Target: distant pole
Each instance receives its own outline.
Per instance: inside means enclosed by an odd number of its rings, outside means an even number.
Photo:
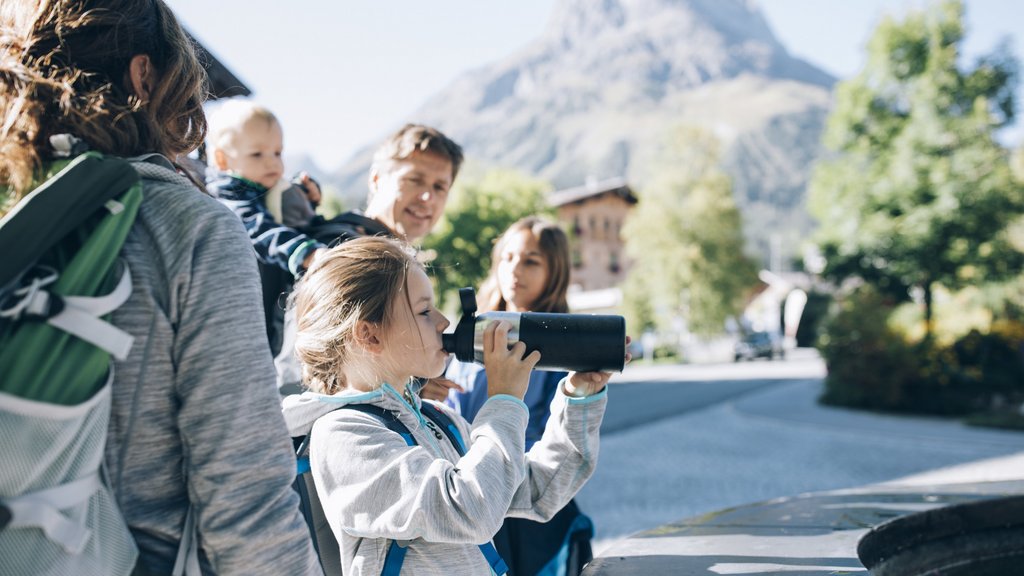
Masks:
[[[782,257],[782,239],[780,233],[771,233],[769,241],[770,247],[769,270],[777,273],[782,271],[782,267],[781,263]]]

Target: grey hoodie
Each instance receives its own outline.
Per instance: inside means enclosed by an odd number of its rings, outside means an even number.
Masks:
[[[542,438],[524,455],[527,408],[520,399],[500,394],[487,400],[471,425],[444,405],[434,404],[450,416],[467,444],[467,453],[461,458],[443,434],[433,432],[422,415],[418,396],[409,402],[388,384],[368,394],[346,391],[332,397],[309,393],[284,399],[285,420],[293,437],[312,432],[310,457],[313,479],[332,530],[341,547],[342,566],[346,576],[379,576],[392,538],[408,546],[402,573],[420,575],[490,574],[489,567],[477,545],[490,541],[507,515],[546,522],[576,494],[593,472],[598,456],[599,430],[607,401],[607,391],[585,398],[568,398],[560,389],[551,403],[551,415]],[[392,411],[409,428],[419,445],[411,446],[372,416],[355,410],[336,410],[344,404],[369,403]]]
[[[227,208],[195,188],[163,157],[153,156],[135,166],[143,177],[144,199],[121,254],[130,267],[134,287],[130,299],[113,314],[113,323],[135,336],[134,345],[127,360],[115,363],[109,437],[106,448],[106,461],[115,495],[139,547],[139,569],[147,573],[170,574],[190,503],[197,514],[204,573],[222,575],[322,574],[291,485],[296,465],[280,411],[271,355],[266,343],[256,259],[241,223]]]

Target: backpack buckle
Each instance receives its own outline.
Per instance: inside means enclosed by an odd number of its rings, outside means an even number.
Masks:
[[[44,321],[61,313],[65,307],[63,298],[46,290],[46,287],[56,282],[58,275],[55,269],[47,266],[37,266],[26,272],[17,283],[18,287],[8,292],[0,301],[0,318],[15,321],[19,320]]]

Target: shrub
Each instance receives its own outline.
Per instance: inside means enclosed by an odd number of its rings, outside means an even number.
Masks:
[[[653,360],[660,360],[679,359],[679,350],[677,345],[671,344],[658,344],[653,351]]]
[[[887,323],[893,305],[869,288],[863,288],[835,303],[832,315],[825,320],[818,346],[828,368],[823,403],[872,409],[891,410],[905,404],[904,394],[906,383],[913,378],[915,361],[912,348]]]
[[[975,329],[946,346],[929,339],[913,343],[891,325],[892,304],[869,289],[863,288],[840,302],[824,325],[825,332],[819,340],[819,347],[828,369],[823,403],[870,409],[946,415],[962,415],[988,411],[1004,406],[1015,407],[1024,402],[1024,327],[1019,323],[997,323],[987,334]]]
[[[957,376],[959,384],[987,397],[995,403],[1007,403],[1018,405],[1024,400],[1024,340],[1022,327],[1019,323],[1015,325],[1008,324],[995,326],[987,335],[973,330],[953,345],[957,364]]]

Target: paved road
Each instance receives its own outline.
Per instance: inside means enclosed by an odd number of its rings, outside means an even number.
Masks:
[[[816,357],[806,354],[785,362],[760,362],[736,365],[632,367],[613,378],[598,470],[577,499],[583,509],[594,519],[597,529],[597,553],[627,535],[707,512],[773,498],[815,491],[856,487],[982,459],[1024,452],[1024,434],[967,428],[955,422],[934,419],[895,417],[819,407],[814,400],[820,393],[824,367]]]
[[[753,391],[791,382],[795,380],[820,379],[824,374],[824,368],[813,354],[804,352],[797,361],[785,362],[762,361],[719,365],[677,365],[629,366],[624,373],[614,375],[611,400],[602,427],[602,432],[605,436],[665,419],[671,418],[736,399]]]

